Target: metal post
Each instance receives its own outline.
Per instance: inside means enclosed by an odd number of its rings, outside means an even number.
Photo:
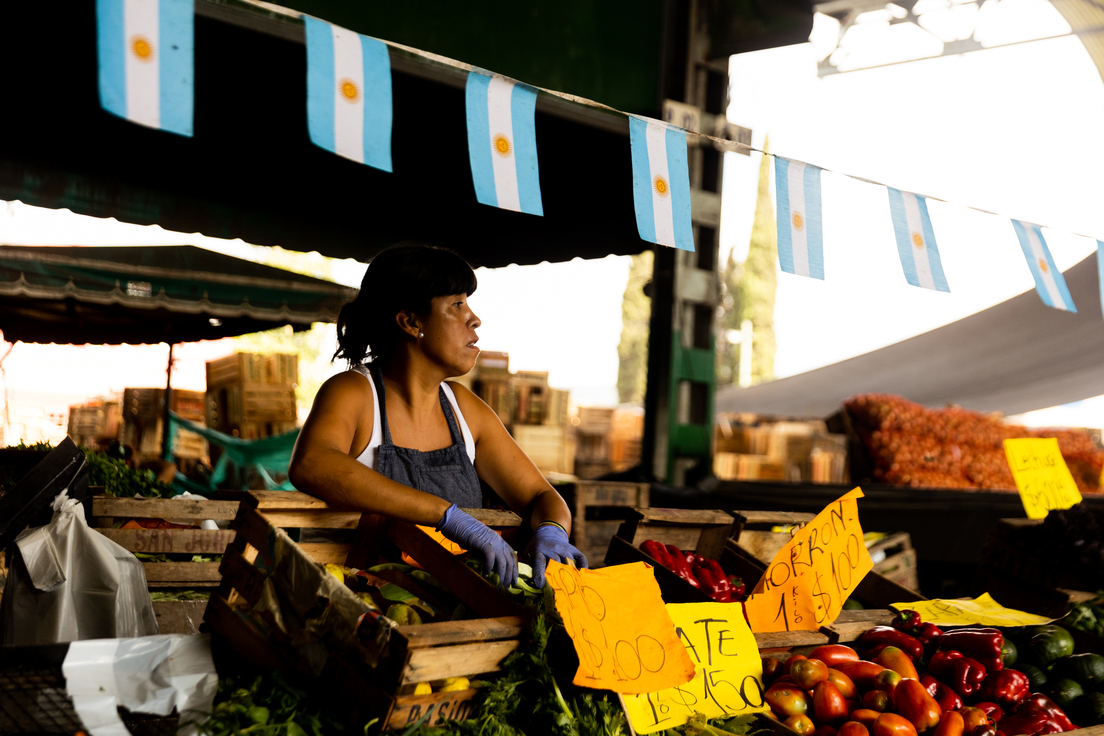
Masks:
[[[167,375],[166,386],[163,403],[162,424],[162,458],[170,462],[172,458],[172,449],[170,441],[170,413],[172,404],[171,395],[172,391],[171,374],[173,366],[173,358],[174,344],[170,342],[169,347],[168,362],[166,371]]]

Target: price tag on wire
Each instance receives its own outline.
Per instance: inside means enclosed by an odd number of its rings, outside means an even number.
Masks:
[[[1081,502],[1082,497],[1060,451],[1057,438],[1029,438],[1025,439],[1005,439],[1004,448],[1012,474],[1023,503],[1027,517],[1031,519],[1041,519],[1046,517],[1050,510],[1067,509]]]

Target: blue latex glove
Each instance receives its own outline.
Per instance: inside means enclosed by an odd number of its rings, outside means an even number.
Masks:
[[[518,575],[516,553],[497,533],[453,504],[447,510],[435,528],[449,539],[475,555],[483,561],[485,571],[493,571],[499,575],[499,588],[510,588],[516,583]]]
[[[573,558],[578,568],[588,568],[588,562],[584,554],[569,543],[569,538],[566,532],[558,526],[547,524],[538,527],[535,532],[528,548],[528,554],[533,558],[533,581],[536,587],[543,588],[545,584],[545,571],[548,561],[555,560],[565,564]]]

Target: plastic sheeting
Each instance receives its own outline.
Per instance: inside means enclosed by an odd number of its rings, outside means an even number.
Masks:
[[[170,411],[168,447],[172,447],[177,433],[182,429],[199,435],[222,451],[206,485],[194,482],[178,472],[172,484],[176,489],[211,496],[226,480],[229,466],[233,465],[243,472],[253,471],[261,478],[267,490],[296,490],[289,480],[277,481],[272,476],[287,473],[293,449],[300,430],[296,429],[286,433],[256,440],[246,440],[221,433],[185,419]]]
[[[728,387],[716,391],[716,412],[749,412],[796,417],[821,417],[834,413],[850,395],[873,392],[896,394],[928,406],[942,406],[949,403],[984,412],[1001,411],[1007,415],[1056,406],[1104,394],[1104,330],[1096,257],[1095,253],[1064,272],[1065,278],[1078,311],[1075,315],[1045,306],[1033,289],[983,311],[927,333],[851,359],[802,374],[743,389]]]
[[[5,645],[39,645],[91,639],[144,636],[159,633],[142,565],[131,553],[87,525],[82,505],[62,491],[53,502],[54,516],[48,525],[24,531],[15,541],[15,551],[0,608],[0,641]]]

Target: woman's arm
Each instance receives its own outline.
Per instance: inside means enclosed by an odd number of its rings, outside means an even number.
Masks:
[[[360,463],[355,456],[371,437],[374,406],[371,388],[364,376],[348,371],[331,378],[321,386],[295,445],[289,468],[289,477],[297,489],[321,499],[334,506],[381,514],[398,519],[429,526],[437,525],[450,505],[447,501],[396,482]]]
[[[471,430],[476,443],[476,456],[475,465],[478,475],[534,530],[543,521],[554,521],[570,534],[571,526],[571,514],[566,504],[511,436],[493,410],[484,402],[464,386],[450,382],[457,397],[457,402]]]

